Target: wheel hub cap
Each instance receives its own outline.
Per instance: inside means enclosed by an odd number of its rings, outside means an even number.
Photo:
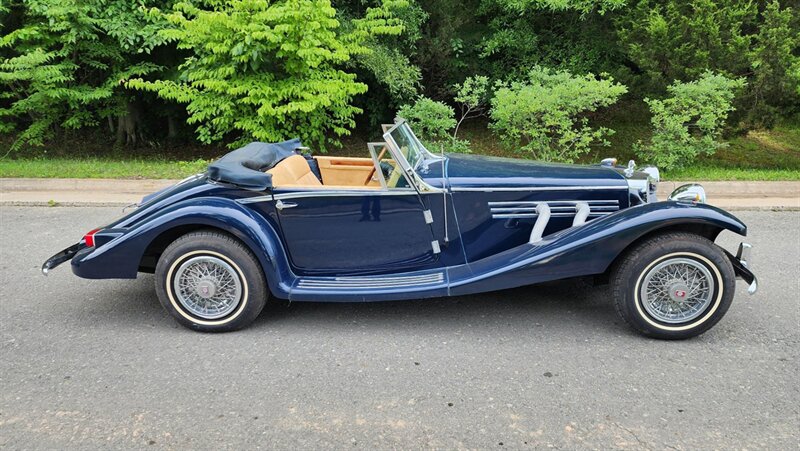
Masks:
[[[688,295],[689,291],[689,287],[685,283],[681,282],[673,283],[669,289],[669,294],[672,301],[678,303],[685,301]]]
[[[211,280],[201,280],[197,285],[196,289],[197,295],[204,299],[208,299],[213,298],[217,290],[215,283]]]
[[[173,287],[176,296],[181,305],[191,314],[203,319],[218,319],[230,314],[240,304],[242,295],[242,283],[239,275],[232,265],[220,258],[213,256],[205,255],[191,258],[182,263],[175,273]]]

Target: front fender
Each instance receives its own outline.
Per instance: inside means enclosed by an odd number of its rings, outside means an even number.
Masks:
[[[93,279],[110,278],[136,278],[139,264],[146,249],[160,235],[174,228],[186,226],[204,226],[217,228],[235,236],[251,249],[259,261],[264,271],[271,290],[276,296],[287,296],[294,277],[289,268],[288,261],[278,235],[274,228],[261,216],[231,199],[216,197],[188,199],[168,206],[149,216],[145,220],[125,229],[117,229],[124,231],[119,236],[96,248],[84,249],[72,259],[73,272],[80,277]]]
[[[668,201],[648,204],[630,208],[547,236],[541,241],[534,244],[525,244],[505,252],[470,264],[467,271],[453,271],[451,282],[451,294],[464,294],[490,290],[501,289],[573,277],[601,274],[630,246],[643,237],[661,230],[678,229],[697,230],[699,226],[709,232],[708,236],[714,239],[720,230],[730,230],[741,235],[747,235],[747,226],[732,215],[716,207],[703,204],[693,205]]]
[[[743,236],[747,235],[747,226],[740,220],[731,214],[717,207],[705,204],[689,204],[670,201],[665,201],[633,207],[590,222],[580,227],[571,228],[548,237],[548,245],[568,260],[576,252],[575,258],[590,258],[586,270],[596,273],[604,272],[615,259],[632,244],[644,236],[663,230],[671,229],[706,230],[709,238],[713,241],[721,230],[728,230]]]

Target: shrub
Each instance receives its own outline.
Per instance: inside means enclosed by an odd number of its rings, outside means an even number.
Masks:
[[[432,100],[426,97],[420,97],[414,104],[404,105],[398,110],[397,115],[406,120],[421,140],[427,145],[432,145],[429,150],[433,151],[433,144],[437,144],[450,138],[449,131],[455,127],[456,123],[453,108],[443,103]]]
[[[536,159],[571,162],[589,151],[591,145],[609,145],[605,137],[612,134],[612,130],[602,127],[596,129],[589,126],[586,114],[615,103],[627,90],[625,86],[615,82],[610,78],[598,78],[593,75],[577,76],[565,71],[553,71],[547,68],[537,67],[530,72],[526,81],[498,85],[492,102],[491,127],[499,133],[501,139],[507,146],[531,153]]]
[[[459,105],[461,110],[461,116],[456,125],[453,134],[453,140],[457,139],[458,130],[461,124],[467,119],[478,117],[484,114],[485,107],[488,101],[488,91],[489,81],[488,77],[482,76],[469,77],[461,84],[456,85],[456,95],[454,99]]]
[[[722,75],[706,72],[698,80],[690,82],[674,82],[668,89],[669,97],[663,100],[645,99],[651,110],[653,133],[650,143],[642,149],[644,158],[664,169],[679,168],[695,160],[697,156],[704,154],[710,155],[725,144],[718,141],[729,112],[734,111],[732,104],[736,91],[744,87],[745,83],[743,79],[730,79]]]
[[[461,121],[456,121],[454,109],[446,104],[421,96],[414,104],[402,106],[396,115],[406,120],[429,151],[436,153],[442,151],[460,153],[470,153],[470,141],[456,138],[455,134],[450,135],[450,130],[456,128]],[[467,117],[463,116],[462,121]]]

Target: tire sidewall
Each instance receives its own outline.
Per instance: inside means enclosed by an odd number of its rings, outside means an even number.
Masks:
[[[160,257],[156,267],[155,278],[156,289],[160,303],[180,324],[195,330],[211,332],[219,332],[237,330],[251,323],[260,313],[264,306],[267,294],[263,272],[252,254],[238,242],[226,236],[211,232],[188,234],[173,242]],[[242,285],[241,299],[235,310],[224,317],[211,320],[198,317],[185,309],[178,300],[174,290],[175,272],[186,260],[203,255],[215,257],[223,260],[233,268]]]
[[[617,301],[623,316],[634,327],[649,336],[668,339],[680,339],[692,337],[701,334],[711,328],[725,315],[733,299],[735,287],[735,278],[732,266],[722,251],[712,242],[699,237],[699,239],[681,239],[661,240],[646,244],[632,255],[633,259],[628,262],[618,280],[620,285],[616,292],[624,298]],[[670,324],[659,321],[647,312],[640,298],[642,284],[648,271],[659,263],[672,258],[688,258],[706,267],[712,275],[714,286],[711,302],[700,315],[687,322]]]

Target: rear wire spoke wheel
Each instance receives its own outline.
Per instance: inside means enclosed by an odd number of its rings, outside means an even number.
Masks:
[[[645,240],[623,255],[612,272],[612,286],[616,310],[627,323],[640,332],[651,337],[666,339],[683,339],[699,335],[711,328],[725,315],[733,299],[735,286],[735,275],[730,262],[724,252],[710,240],[695,234],[678,232],[659,235]]]
[[[243,292],[241,279],[238,272],[227,261],[212,255],[199,255],[188,259],[178,267],[173,277],[173,290],[178,300],[183,307],[192,314],[203,319],[213,320],[227,316],[240,304]]]
[[[269,295],[263,271],[258,261],[249,249],[233,237],[217,231],[197,231],[180,237],[167,247],[158,260],[156,271],[156,291],[162,305],[180,324],[195,330],[210,332],[221,332],[239,329],[248,325],[260,314]]]

